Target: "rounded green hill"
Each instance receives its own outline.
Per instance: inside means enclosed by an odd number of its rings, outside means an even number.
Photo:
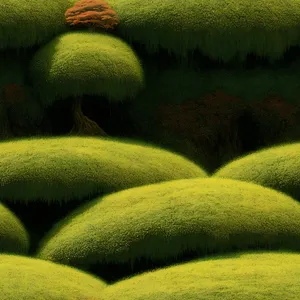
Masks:
[[[123,41],[118,38],[111,35],[92,32],[70,32],[57,37],[36,52],[30,64],[30,77],[34,86],[42,101],[45,105],[50,104],[57,98],[64,98],[73,96],[92,95],[106,96],[109,100],[120,101],[127,97],[134,97],[144,85],[144,77],[142,67],[139,60],[132,49]]]
[[[194,51],[197,47],[205,54],[215,59],[228,60],[238,56],[243,59],[252,52],[258,55],[279,58],[290,46],[300,44],[298,29],[300,21],[300,1],[292,0],[283,1],[279,0],[258,1],[254,3],[247,0],[228,0],[218,1],[196,0],[186,0],[181,3],[175,3],[171,0],[154,0],[150,1],[138,0],[108,0],[109,5],[118,13],[120,21],[117,31],[127,40],[133,40],[145,45],[150,52],[157,52],[160,47],[179,55],[185,55],[190,51]]]
[[[105,193],[158,182],[185,178],[206,177],[207,175],[200,167],[187,159],[174,153],[137,142],[126,140],[106,138],[76,137],[54,137],[52,138],[31,138],[0,143],[1,154],[0,159],[0,200],[25,202],[30,201],[60,202],[86,198],[92,195]]]
[[[142,259],[154,262],[177,259],[187,251],[196,252],[200,257],[212,252],[230,251],[234,249],[246,249],[250,247],[268,247],[274,249],[278,247],[286,249],[300,249],[300,204],[288,196],[278,192],[255,184],[227,179],[203,178],[177,180],[130,189],[99,198],[80,208],[55,226],[42,241],[37,254],[40,258],[83,268],[96,263],[135,263]]]
[[[237,159],[229,163],[222,167],[213,174],[214,177],[219,178],[227,178],[251,182],[275,189],[290,195],[300,201],[300,178],[299,174],[300,166],[300,143],[294,143],[290,144],[285,144],[261,150]]]
[[[15,214],[5,207],[4,205],[0,204],[0,253],[8,253],[25,254],[28,252],[30,243],[29,240],[29,236],[26,230],[23,225],[20,221],[15,215]]]
[[[101,300],[100,296],[102,291],[106,286],[104,282],[88,274],[72,268],[37,259],[27,257],[10,255],[0,255],[0,265],[1,287],[0,296],[2,300],[23,300],[27,299],[52,300],[69,300],[74,299],[87,300],[91,299],[96,300]]]
[[[0,5],[0,48],[28,48],[48,41],[54,36],[69,29],[65,24],[65,19],[64,14],[67,9],[73,5],[76,0],[54,0],[48,1],[32,0],[28,1],[10,0],[4,0]]]
[[[257,253],[240,253],[228,258],[219,257],[204,261],[195,261],[162,269],[132,277],[107,287],[101,295],[101,300],[159,300],[173,300],[177,299],[186,300],[197,300],[201,299],[212,300],[264,300],[268,299],[277,300],[295,300],[299,298],[300,290],[299,278],[300,276],[300,254],[295,253],[261,252]]]

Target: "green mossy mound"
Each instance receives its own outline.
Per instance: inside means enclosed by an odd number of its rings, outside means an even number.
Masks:
[[[30,242],[29,241],[29,236],[26,230],[20,220],[16,217],[14,213],[9,210],[4,206],[0,203],[0,252],[23,254],[26,254],[28,251]]]
[[[56,35],[69,29],[65,24],[65,19],[64,14],[66,10],[74,4],[77,0],[54,0],[48,1],[32,0],[28,1],[10,0],[5,0],[0,5],[0,49],[9,48],[28,48],[46,42]]]
[[[300,276],[300,254],[284,252],[261,252],[255,253],[240,253],[228,258],[219,257],[204,261],[195,261],[139,275],[119,282],[107,287],[101,295],[101,300],[159,300],[173,300],[177,299],[186,300],[197,300],[201,299],[210,300],[254,300],[264,300],[268,299],[277,300],[295,300],[299,298],[300,290],[299,278]]]
[[[275,189],[290,195],[294,198],[300,201],[300,179],[299,175],[300,165],[300,143],[293,143],[291,144],[287,144],[276,146],[258,151],[235,160],[227,164],[215,172],[212,176],[219,178],[227,178],[251,182]]]
[[[44,239],[37,254],[39,258],[50,260],[82,268],[98,263],[128,263],[135,264],[140,258],[155,262],[170,261],[176,259],[188,252],[196,252],[199,257],[215,251],[219,252],[237,249],[246,249],[250,247],[263,247],[290,249],[300,249],[300,204],[288,196],[273,190],[249,183],[226,179],[196,179],[178,180],[126,190],[97,199],[82,207],[55,226]]]
[[[9,255],[0,255],[0,265],[1,287],[0,295],[2,300],[25,300],[29,299],[50,300],[69,300],[73,299],[88,300],[101,300],[100,296],[102,291],[106,286],[104,282],[97,278],[85,273],[67,266],[60,265],[45,261],[28,257]]]
[[[92,195],[105,193],[158,182],[185,178],[206,177],[207,175],[200,167],[183,157],[167,151],[137,142],[127,140],[104,138],[64,137],[54,138],[31,138],[0,143],[0,171],[1,175],[0,182],[0,200],[28,202],[32,201],[59,202],[85,198]]]
[[[124,42],[118,38],[110,35],[91,32],[71,32],[57,37],[39,50],[34,56],[30,64],[30,76],[34,86],[42,101],[45,105],[49,105],[57,98],[64,98],[72,96],[93,95],[102,95],[113,101],[120,101],[128,97],[134,97],[144,85],[143,71],[139,60],[132,49]]]
[[[299,44],[300,2],[295,0],[284,1],[278,0],[258,1],[255,5],[247,0],[228,0],[218,1],[196,0],[186,0],[182,3],[176,3],[170,0],[155,0],[151,1],[137,0],[109,0],[108,2],[117,13],[121,22],[116,30],[127,40],[137,41],[146,46],[149,52],[157,52],[160,46],[169,51],[182,56],[198,48],[206,55],[215,59],[227,61],[237,56],[243,59],[251,52],[261,56],[266,56],[273,59],[278,58],[291,46]]]

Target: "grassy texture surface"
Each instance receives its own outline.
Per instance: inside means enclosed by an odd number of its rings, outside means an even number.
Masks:
[[[0,171],[1,175],[0,182],[0,199],[11,201],[20,201],[24,202],[37,200],[50,202],[55,201],[66,201],[85,198],[92,195],[121,190],[136,186],[183,178],[206,177],[206,173],[199,167],[192,162],[178,155],[161,149],[127,140],[121,140],[106,138],[63,137],[59,138],[33,138],[0,143]]]
[[[4,206],[0,203],[0,252],[15,253],[22,254],[26,254],[29,248],[29,236],[26,230],[20,220],[16,217],[14,213],[9,210]]]
[[[32,0],[28,1],[10,0],[0,2],[0,48],[25,48],[46,42],[54,36],[69,29],[65,24],[64,12],[70,7],[72,7],[76,0],[54,0],[48,1]]]
[[[57,37],[39,50],[34,56],[30,65],[30,76],[37,93],[39,93],[41,101],[46,105],[50,104],[57,98],[63,98],[71,96],[80,96],[85,94],[92,95],[103,95],[113,101],[120,101],[127,97],[134,97],[144,85],[143,71],[139,60],[131,48],[124,42],[118,38],[105,34],[86,32],[71,32]]]
[[[295,300],[299,299],[300,289],[299,279],[300,273],[300,255],[295,253],[265,252],[258,253],[240,253],[228,258],[213,259],[204,261],[195,261],[143,274],[121,281],[106,288],[101,295],[101,300],[175,300],[197,300],[201,299],[210,300],[254,300],[264,300],[268,299],[277,300]]]
[[[107,286],[104,282],[90,275],[69,267],[28,257],[9,255],[0,255],[0,265],[1,287],[0,295],[2,300],[85,300],[101,300],[100,293]]]
[[[201,179],[195,179],[179,180],[130,189],[99,198],[78,210],[55,226],[44,239],[37,254],[40,258],[84,268],[86,266],[97,262],[128,263],[138,263],[139,258],[144,258],[154,262],[169,260],[179,257],[186,251],[197,251],[199,256],[204,255],[211,251],[242,249],[249,247],[282,247],[282,249],[300,249],[300,204],[293,199],[279,192],[253,184],[234,180],[209,178]]]
[[[155,0],[151,1],[137,0],[108,0],[108,2],[117,13],[120,19],[118,31],[127,40],[134,40],[146,45],[149,52],[156,52],[160,46],[179,55],[185,55],[189,51],[199,48],[208,56],[225,61],[231,59],[236,55],[243,59],[250,52],[274,58],[280,57],[288,47],[299,43],[300,2],[296,0],[288,0],[284,1],[278,0],[259,0],[254,3],[247,0],[225,0],[221,1],[211,0],[187,0],[181,3],[174,4],[173,0]]]
[[[222,167],[213,174],[214,177],[219,178],[227,178],[251,182],[275,189],[288,194],[300,201],[300,179],[299,175],[300,163],[300,143],[294,143],[290,144],[287,144],[276,146],[258,151],[235,160]]]

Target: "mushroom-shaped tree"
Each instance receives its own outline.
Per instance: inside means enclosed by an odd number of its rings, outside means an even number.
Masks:
[[[97,95],[107,97],[109,101],[120,101],[127,99],[134,98],[144,85],[144,74],[139,60],[132,49],[126,43],[119,39],[108,34],[85,32],[70,32],[57,37],[36,52],[30,63],[29,69],[30,79],[40,100],[45,106],[50,105],[56,100],[71,97],[75,97],[74,114],[74,124],[73,133],[91,135],[106,135],[106,133],[94,122],[83,115],[81,108],[82,95]]]
[[[80,0],[74,4],[74,6],[68,9],[65,14],[66,19],[66,23],[72,27],[88,27],[91,29],[103,29],[107,30],[114,29],[119,22],[116,12],[103,0]]]

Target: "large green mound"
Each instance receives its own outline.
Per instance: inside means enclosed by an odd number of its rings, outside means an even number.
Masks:
[[[151,1],[137,0],[109,0],[108,2],[117,13],[120,19],[118,30],[126,39],[140,42],[145,45],[150,52],[156,52],[161,47],[180,55],[185,55],[199,47],[204,53],[212,58],[226,60],[232,59],[236,55],[243,59],[249,53],[277,58],[281,56],[290,46],[299,44],[299,37],[298,28],[300,20],[300,2],[296,0],[288,0],[284,1],[278,0],[259,1],[253,2],[246,0],[225,0],[221,1],[195,0],[187,0],[177,5],[171,0],[155,0]]]
[[[197,300],[201,299],[210,300],[254,300],[264,300],[268,299],[277,300],[294,300],[299,299],[300,291],[299,276],[300,278],[300,254],[284,252],[260,252],[256,253],[240,253],[231,258],[221,258],[202,261],[195,261],[143,274],[121,281],[106,288],[101,295],[101,300],[159,300]]]
[[[73,96],[80,96],[85,94],[92,95],[103,95],[112,100],[118,101],[128,97],[134,97],[144,85],[143,71],[139,60],[132,49],[124,42],[118,38],[107,34],[94,33],[90,32],[70,32],[57,37],[36,52],[32,60],[30,66],[30,75],[34,86],[39,94],[42,101],[46,104],[50,104],[56,97],[63,98]]]
[[[101,300],[100,294],[106,285],[103,281],[81,271],[65,266],[52,263],[37,259],[27,257],[10,255],[0,255],[0,267],[1,285],[0,296],[1,300],[27,300],[31,299],[48,300],[71,300],[75,299],[86,300],[90,299],[97,300]]]
[[[122,190],[132,187],[165,181],[185,178],[206,177],[207,175],[200,167],[183,157],[167,151],[137,142],[136,143],[124,140],[105,138],[73,137],[64,137],[54,138],[31,138],[0,143],[0,199],[11,201],[56,201],[80,199],[93,195]]]
[[[0,48],[25,48],[46,42],[54,36],[68,29],[65,23],[65,19],[64,14],[67,9],[73,5],[76,0],[54,0],[48,1],[32,0],[28,1],[10,0],[6,0],[0,2]]]
[[[29,236],[26,230],[20,220],[16,217],[14,213],[9,210],[4,206],[0,203],[0,252],[14,253],[21,254],[26,254],[29,249]]]
[[[300,178],[299,174],[300,164],[300,143],[295,143],[291,144],[285,144],[258,151],[235,160],[227,164],[218,170],[214,174],[213,176],[219,178],[227,178],[251,182],[275,189],[288,194],[300,201]]]
[[[82,207],[64,220],[57,224],[44,239],[37,254],[40,258],[84,268],[95,263],[129,263],[133,264],[142,258],[154,262],[168,261],[176,259],[187,252],[197,252],[199,257],[213,251],[218,251],[238,249],[246,249],[250,247],[264,247],[290,249],[300,249],[300,204],[288,196],[273,190],[249,183],[227,179],[198,178],[194,179],[179,180],[152,185],[129,189],[97,199]]]

